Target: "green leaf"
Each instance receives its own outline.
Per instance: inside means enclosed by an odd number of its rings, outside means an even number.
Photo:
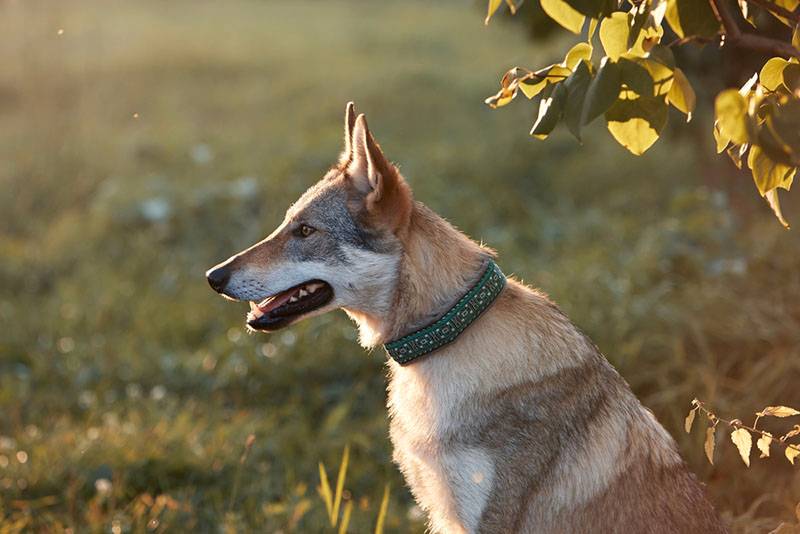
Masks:
[[[732,140],[735,144],[740,144],[748,142],[748,137],[746,121],[747,105],[744,97],[735,89],[729,89],[720,93],[717,97],[715,103],[715,113],[721,133]]]
[[[619,64],[606,59],[600,68],[597,74],[590,84],[588,88],[582,114],[581,122],[585,125],[589,123],[602,114],[616,101],[619,96],[622,81],[621,78],[621,69]]]
[[[606,112],[605,117],[608,122],[608,128],[614,138],[622,145],[635,155],[642,155],[658,139],[666,124],[668,113],[668,106],[662,98],[656,97],[642,97],[632,100],[620,99]]]
[[[667,97],[669,102],[679,110],[687,115],[687,122],[691,120],[691,117],[696,105],[696,95],[689,81],[686,77],[681,69],[676,68],[673,73],[674,79]]]
[[[614,12],[610,17],[603,20],[600,25],[600,39],[607,56],[611,59],[615,61],[628,50],[628,38],[630,31],[630,15],[623,12]]]
[[[588,42],[581,42],[572,47],[565,57],[564,65],[570,70],[574,70],[581,60],[591,62],[591,59],[593,48]]]
[[[789,64],[785,59],[778,57],[774,57],[767,61],[762,68],[759,75],[759,80],[762,86],[763,86],[770,91],[775,91],[783,82],[783,73],[784,67]]]
[[[667,67],[671,70],[675,68],[675,61],[673,52],[669,47],[658,44],[651,49],[648,58]]]
[[[784,67],[782,74],[783,84],[790,92],[795,93],[800,87],[800,64],[790,62]]]
[[[564,83],[567,93],[564,114],[565,123],[570,132],[575,136],[578,141],[581,141],[581,117],[587,90],[592,78],[586,61],[581,61],[577,66],[574,72]]]
[[[574,9],[565,0],[541,0],[541,6],[545,13],[564,28],[576,34],[580,34],[586,17]]]
[[[667,0],[666,18],[673,31],[681,38],[697,36],[708,38],[714,37],[720,30],[720,25],[713,12],[708,1],[698,0]]]
[[[570,6],[580,13],[586,16],[597,19],[611,15],[611,14],[617,6],[617,0],[566,0]]]
[[[758,146],[752,146],[748,155],[748,166],[752,171],[754,180],[761,196],[765,196],[767,192],[779,187],[781,187],[788,190],[791,186],[794,175],[797,169],[774,161]]]
[[[488,0],[487,15],[484,22],[485,25],[488,25],[490,20],[495,13],[503,3],[503,0]]]
[[[621,69],[622,82],[631,90],[640,96],[654,96],[654,87],[653,80],[649,72],[645,67],[638,63],[624,58],[619,61]]]
[[[550,95],[542,98],[539,105],[539,110],[537,118],[529,134],[542,140],[547,138],[557,124],[562,114],[566,97],[566,90],[564,84],[555,85]]]
[[[765,122],[766,127],[780,142],[786,152],[790,154],[791,158],[794,163],[800,162],[800,100],[794,100],[789,101],[775,109],[767,118]]]

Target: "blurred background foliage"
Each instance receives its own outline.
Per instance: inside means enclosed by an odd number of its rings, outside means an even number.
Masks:
[[[341,313],[316,318],[271,336],[246,334],[243,320],[247,305],[226,303],[206,287],[203,270],[271,232],[290,202],[321,176],[340,150],[344,102],[354,99],[390,157],[399,163],[419,199],[498,251],[504,270],[546,291],[589,334],[678,441],[682,452],[736,532],[763,532],[790,518],[800,495],[800,475],[780,457],[743,467],[731,442],[720,440],[715,467],[704,461],[700,436],[681,433],[683,418],[693,396],[708,402],[721,416],[740,417],[769,404],[800,405],[800,237],[777,226],[747,175],[712,155],[711,116],[700,109],[691,124],[672,119],[665,138],[640,159],[631,156],[606,135],[586,134],[583,147],[558,131],[545,145],[522,136],[518,113],[494,113],[481,103],[507,65],[556,62],[574,39],[561,33],[531,42],[522,24],[501,18],[483,27],[483,2],[233,1],[0,0],[0,393],[0,531],[207,531],[329,532],[326,507],[317,493],[319,460],[336,468],[346,443],[351,445],[345,497],[354,503],[350,532],[372,531],[386,483],[392,487],[385,532],[423,532],[424,522],[389,458],[382,350],[366,355],[355,341],[355,330]],[[240,463],[249,435],[256,436],[244,464]]]

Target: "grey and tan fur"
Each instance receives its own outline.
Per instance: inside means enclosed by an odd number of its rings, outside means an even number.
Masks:
[[[394,456],[420,506],[427,512],[431,531],[440,533],[581,532],[717,533],[726,531],[699,483],[680,458],[675,443],[588,338],[542,293],[512,279],[492,306],[454,342],[404,367],[389,359],[389,408]],[[413,200],[409,187],[370,134],[363,114],[356,119],[351,105],[347,105],[345,149],[338,164],[290,208],[282,225],[270,236],[208,272],[215,289],[232,299],[257,301],[311,280],[323,280],[333,291],[327,304],[289,318],[287,323],[342,307],[358,325],[363,346],[373,347],[413,331],[439,318],[475,283],[493,252],[475,243],[421,203]]]

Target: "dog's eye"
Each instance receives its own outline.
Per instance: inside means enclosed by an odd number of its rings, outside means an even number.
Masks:
[[[295,233],[297,236],[305,238],[309,236],[314,233],[316,229],[312,227],[305,224],[301,224],[296,230]]]

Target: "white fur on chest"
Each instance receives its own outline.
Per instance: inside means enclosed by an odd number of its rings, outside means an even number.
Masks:
[[[456,414],[470,393],[469,388],[456,387],[430,365],[418,365],[406,368],[390,361],[391,373],[388,404],[391,421],[391,436],[394,448],[394,456],[419,503],[429,514],[431,529],[436,532],[476,532],[482,512],[490,495],[494,476],[494,466],[491,456],[480,447],[446,446],[443,442],[443,437],[456,429],[459,424]]]

